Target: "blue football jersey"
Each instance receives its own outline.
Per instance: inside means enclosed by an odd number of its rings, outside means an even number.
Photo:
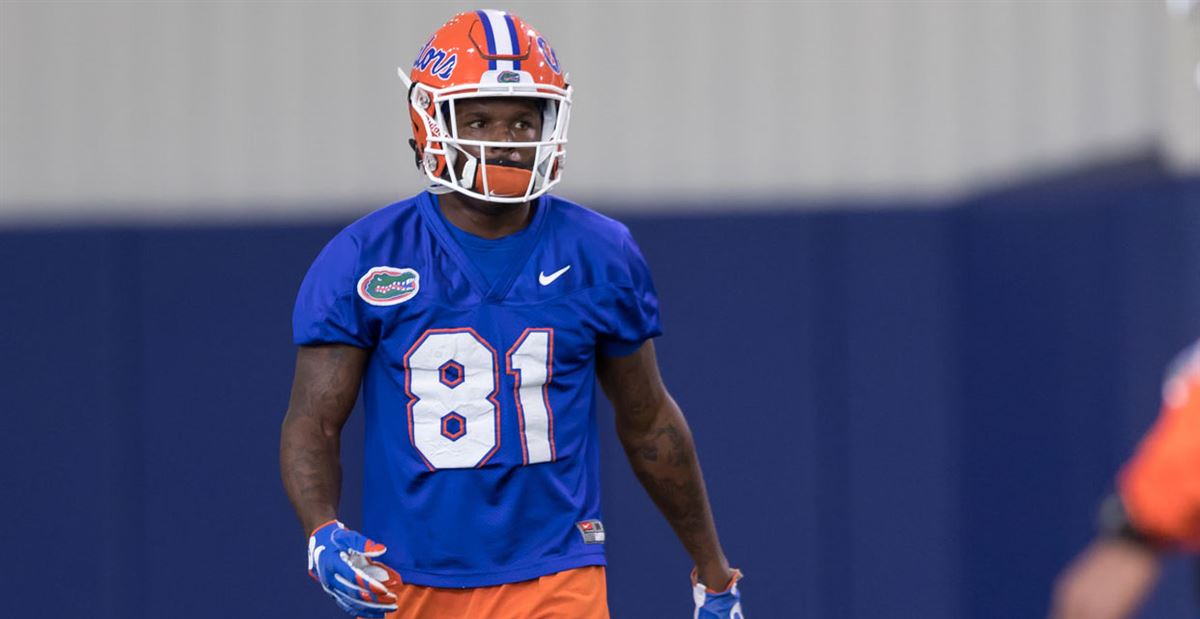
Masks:
[[[595,364],[598,351],[626,351],[661,332],[657,298],[645,261],[624,225],[561,198],[545,196],[538,201],[525,239],[524,260],[490,285],[456,244],[432,194],[424,193],[374,212],[341,231],[317,257],[301,286],[293,317],[296,344],[343,343],[372,350],[362,385],[366,419],[363,533],[389,547],[382,559],[411,584],[444,587],[474,587],[516,582],[575,567],[604,564],[595,411]]]

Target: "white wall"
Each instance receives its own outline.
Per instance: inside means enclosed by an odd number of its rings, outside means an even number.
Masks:
[[[665,208],[694,209],[693,202],[721,196],[818,200],[830,197],[931,196],[1173,142],[1186,154],[1200,110],[1195,88],[1169,97],[1168,59],[1198,46],[1168,42],[1200,33],[1200,28],[1169,26],[1164,4],[1156,0],[929,1],[919,2],[742,2],[738,3],[510,2],[507,7],[536,25],[556,47],[578,91],[563,195],[620,202],[666,199]],[[337,2],[6,2],[0,5],[0,219],[188,218],[287,217],[361,211],[364,204],[385,203],[422,187],[405,142],[409,126],[395,66],[408,64],[429,33],[465,3]]]

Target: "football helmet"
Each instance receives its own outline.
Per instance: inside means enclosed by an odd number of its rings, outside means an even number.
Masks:
[[[402,66],[398,73],[407,86],[418,167],[436,185],[482,200],[503,203],[521,203],[537,198],[560,181],[566,149],[572,91],[553,48],[535,29],[515,15],[497,10],[480,10],[458,14],[436,31],[420,50],[407,76]],[[510,142],[463,139],[457,134],[456,103],[469,98],[522,97],[540,100],[543,122],[539,142]],[[488,157],[488,149],[534,148],[531,168],[519,167],[501,159]],[[469,153],[464,147],[477,150],[478,157]],[[461,175],[455,162],[462,159]]]

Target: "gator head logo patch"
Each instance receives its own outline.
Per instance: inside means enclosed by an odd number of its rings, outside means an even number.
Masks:
[[[380,306],[389,306],[399,304],[409,300],[419,292],[419,274],[412,268],[398,268],[386,266],[378,266],[372,268],[360,278],[357,289],[360,297],[369,304]]]

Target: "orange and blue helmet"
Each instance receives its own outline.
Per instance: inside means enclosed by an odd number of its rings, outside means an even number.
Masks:
[[[481,10],[457,14],[435,32],[420,50],[407,76],[403,67],[399,75],[406,83],[419,169],[436,185],[482,200],[506,203],[526,202],[543,194],[560,181],[566,149],[572,90],[552,46],[531,26],[516,15],[496,10]],[[456,125],[456,102],[467,98],[520,97],[542,99],[542,138],[535,142],[502,142],[459,138]],[[488,163],[487,148],[535,148],[532,170]],[[479,148],[479,159],[467,152],[462,146]],[[456,170],[457,159],[464,158],[461,175]]]

